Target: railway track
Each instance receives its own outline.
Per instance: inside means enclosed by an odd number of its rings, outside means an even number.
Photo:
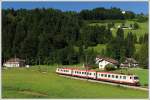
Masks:
[[[107,84],[111,85],[124,87],[129,88],[140,90],[146,91],[150,90],[147,88],[145,88],[137,86],[131,86],[120,84],[107,82],[94,80],[81,78],[77,77],[68,76],[64,75],[58,75],[60,76],[68,78],[82,80],[92,82],[98,83]]]

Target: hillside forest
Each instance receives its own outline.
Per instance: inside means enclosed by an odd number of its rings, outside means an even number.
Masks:
[[[108,9],[102,8],[97,8],[90,10],[83,10],[79,12],[71,11],[62,11],[57,9],[47,8],[49,9],[41,8],[38,8],[29,10],[25,9],[20,9],[16,10],[12,9],[2,9],[2,62],[14,57],[18,57],[26,60],[26,63],[31,65],[42,64],[61,64],[66,65],[82,63],[91,64],[95,63],[94,59],[98,55],[109,57],[113,58],[117,60],[121,63],[127,57],[131,58],[135,58],[140,64],[140,66],[144,68],[148,68],[148,30],[145,32],[132,32],[135,30],[142,30],[140,24],[141,23],[148,22],[148,16],[143,14],[135,14],[134,12],[128,11],[124,14],[123,14],[121,9],[117,8],[112,8]],[[126,21],[130,21],[134,22],[128,26],[133,28],[126,33],[124,29],[115,27],[118,22],[121,23],[121,27],[126,26]],[[98,45],[105,45],[105,49],[100,48],[96,51],[92,48]],[[117,29],[113,34],[112,29]],[[102,52],[96,52],[100,50]],[[102,24],[100,25],[96,23]],[[139,45],[137,49],[137,45]]]

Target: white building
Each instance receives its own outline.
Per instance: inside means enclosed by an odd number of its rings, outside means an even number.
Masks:
[[[125,14],[126,12],[127,11],[122,11],[122,14]]]
[[[24,67],[25,65],[25,60],[22,60],[18,58],[12,58],[10,59],[3,64],[3,66],[8,67]]]
[[[139,65],[139,63],[133,58],[126,58],[124,62],[120,64],[122,65],[119,65],[123,68],[128,67],[129,68],[134,67],[138,67]]]
[[[105,69],[106,65],[111,64],[116,66],[117,68],[118,63],[119,62],[111,58],[101,57],[97,56],[95,60],[96,60],[96,64],[100,65],[99,66],[99,69],[103,69],[101,70]]]

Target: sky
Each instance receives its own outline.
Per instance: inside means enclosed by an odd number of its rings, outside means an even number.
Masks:
[[[4,9],[11,8],[18,9],[22,8],[26,9],[43,8],[50,8],[59,9],[63,11],[76,11],[78,12],[84,9],[92,9],[97,7],[101,7],[108,8],[115,7],[119,8],[123,10],[130,11],[132,11],[136,13],[141,13],[141,12],[145,14],[148,14],[148,2],[144,1],[146,2],[101,2],[103,1],[95,2],[41,2],[43,1],[39,2],[12,2],[4,1],[6,2],[2,2],[2,8]]]

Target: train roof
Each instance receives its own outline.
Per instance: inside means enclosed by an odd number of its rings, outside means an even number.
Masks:
[[[114,72],[108,71],[108,72],[101,70],[103,71],[97,70],[91,69],[93,70],[88,69],[88,70],[84,68],[70,68],[72,67],[68,68],[64,67],[60,67],[58,68],[68,69],[69,71],[69,69],[73,70],[77,70],[80,71],[78,70],[82,71],[95,72],[100,73],[111,74],[115,74],[128,75],[135,75],[132,73],[126,73],[118,72]]]

